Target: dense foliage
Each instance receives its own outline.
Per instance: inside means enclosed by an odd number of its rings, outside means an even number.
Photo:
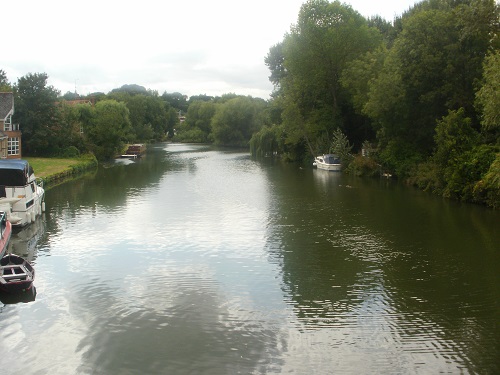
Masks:
[[[293,160],[303,160],[329,150],[340,130],[358,152],[362,145],[371,145],[370,163],[361,162],[359,158],[352,159],[359,166],[347,170],[363,170],[370,165],[447,197],[499,206],[500,189],[498,171],[500,146],[499,125],[499,9],[493,0],[427,0],[419,3],[392,23],[376,18],[367,20],[349,6],[338,1],[310,0],[302,6],[297,22],[281,42],[271,48],[265,61],[271,72],[270,79],[275,86],[274,98],[281,111],[281,118],[270,128],[255,135],[252,150],[271,150]]]
[[[91,152],[100,160],[111,158],[122,152],[127,142],[147,142],[166,139],[173,136],[175,127],[179,123],[178,109],[171,106],[165,98],[172,97],[165,93],[161,98],[157,93],[136,85],[125,85],[121,88],[112,90],[109,94],[98,93],[83,97],[75,93],[67,93],[60,97],[57,90],[47,84],[48,77],[45,73],[29,74],[19,79],[12,87],[6,79],[4,72],[0,70],[0,84],[3,90],[14,91],[15,109],[14,122],[21,125],[23,156],[57,156],[70,157]]]
[[[15,122],[20,123],[23,131],[23,153],[30,155],[66,155],[91,151],[100,159],[111,157],[122,151],[125,142],[144,142],[169,139],[186,142],[212,143],[222,146],[249,147],[254,156],[278,156],[285,160],[310,164],[315,155],[332,151],[342,154],[344,169],[350,173],[371,175],[380,174],[393,175],[440,195],[500,207],[500,70],[499,7],[494,0],[423,0],[391,23],[379,17],[367,19],[341,1],[309,0],[302,5],[297,21],[281,41],[271,47],[265,61],[275,88],[269,101],[230,93],[217,98],[203,94],[188,98],[180,93],[158,93],[137,85],[125,85],[106,94],[95,93],[85,98],[69,92],[62,96],[47,83],[47,74],[28,74],[12,86],[0,69],[0,89],[14,91],[16,107]],[[80,99],[88,99],[88,104],[74,104]]]

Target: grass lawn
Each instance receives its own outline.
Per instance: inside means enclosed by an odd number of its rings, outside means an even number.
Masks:
[[[78,164],[82,161],[78,159],[67,159],[49,158],[27,157],[23,159],[25,159],[28,161],[34,170],[36,177],[45,177],[56,174],[63,171],[68,169],[72,165]]]

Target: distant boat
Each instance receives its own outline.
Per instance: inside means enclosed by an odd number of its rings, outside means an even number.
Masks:
[[[129,145],[126,152],[126,155],[135,155],[138,157],[139,157],[146,151],[146,147],[145,144],[131,144],[133,145]]]
[[[14,254],[9,254],[0,259],[0,291],[11,293],[15,293],[28,290],[32,287],[35,274],[35,270],[29,262],[23,258]]]
[[[11,238],[12,231],[12,227],[11,223],[7,220],[7,216],[5,212],[0,212],[0,257],[1,259],[4,255],[8,246],[9,242]]]
[[[317,156],[313,162],[313,166],[315,166],[319,169],[321,169],[329,171],[341,171],[341,162],[338,156],[333,154],[323,154],[325,155]]]
[[[0,211],[6,212],[8,222],[9,220],[14,228],[20,228],[25,226],[36,220],[37,216],[41,214],[45,209],[43,182],[42,178],[36,178],[33,170],[28,161],[20,159],[9,159],[7,160],[0,160]]]

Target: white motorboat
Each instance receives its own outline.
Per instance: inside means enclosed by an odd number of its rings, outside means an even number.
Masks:
[[[325,155],[317,156],[313,162],[313,166],[315,166],[319,169],[321,169],[329,171],[341,171],[341,163],[340,159],[337,155],[331,154],[323,154]]]
[[[14,228],[19,228],[24,227],[34,221],[45,209],[43,181],[41,178],[36,178],[33,169],[26,160],[18,159],[9,159],[5,160],[0,160],[0,211],[6,212],[7,218]]]

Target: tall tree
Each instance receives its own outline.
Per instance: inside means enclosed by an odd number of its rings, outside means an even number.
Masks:
[[[51,143],[54,147],[53,154],[58,155],[66,155],[72,152],[76,148],[79,152],[86,151],[84,144],[84,139],[81,130],[82,130],[81,113],[81,107],[90,107],[90,104],[68,105],[66,101],[61,101],[58,106],[58,125]]]
[[[368,82],[368,96],[362,111],[371,117],[378,131],[380,145],[384,150],[383,154],[386,162],[403,174],[408,173],[415,162],[421,161],[432,154],[435,148],[435,135],[436,122],[449,112],[465,108],[464,116],[470,119],[472,128],[479,129],[477,117],[474,107],[475,87],[482,74],[482,60],[496,38],[498,26],[498,9],[492,0],[475,0],[459,1],[446,0],[444,1],[424,1],[407,13],[401,21],[402,30],[398,35],[392,47],[386,54],[381,68]]]
[[[30,73],[20,78],[14,87],[15,103],[16,109],[14,117],[15,122],[19,123],[22,131],[23,154],[32,155],[47,155],[51,153],[51,140],[54,136],[55,129],[54,126],[57,122],[56,100],[60,92],[53,87],[47,84],[48,76],[46,73]]]
[[[482,115],[482,125],[485,130],[497,130],[496,135],[500,130],[500,94],[499,90],[500,86],[500,50],[498,50],[486,57],[483,79],[483,84],[481,88],[477,93],[476,98],[476,103]]]
[[[1,70],[0,68],[0,92],[8,92],[12,91],[11,85],[4,70]]]
[[[161,96],[161,98],[165,101],[170,104],[170,106],[185,113],[186,112],[187,112],[188,105],[187,96],[177,92],[171,93],[164,92]]]
[[[205,137],[205,141],[207,141],[211,130],[211,121],[215,113],[216,108],[216,104],[212,102],[204,101],[196,101],[191,103],[188,109],[186,119],[185,125],[188,129],[192,129],[196,128],[202,131]]]
[[[247,97],[237,97],[217,105],[216,110],[211,123],[212,133],[215,143],[219,145],[247,147],[253,133],[258,132],[264,124],[264,120],[262,117],[266,104],[264,100]]]
[[[129,115],[129,111],[124,102],[118,102],[114,100],[104,100],[97,103],[95,107],[95,116],[93,121],[87,123],[87,127],[85,133],[92,147],[95,156],[100,160],[104,160],[109,159],[121,152],[125,142],[131,140],[131,133],[132,129],[130,124]]]
[[[125,101],[130,112],[130,119],[136,140],[141,141],[147,141],[152,139],[161,140],[166,136],[169,122],[168,112],[170,108],[170,105],[157,96],[139,94],[125,98]]]
[[[290,142],[305,141],[310,153],[325,152],[329,147],[334,130],[341,128],[349,138],[361,138],[363,123],[354,113],[346,90],[341,84],[340,80],[342,73],[353,60],[380,45],[382,38],[378,29],[368,27],[367,20],[349,6],[336,1],[331,3],[326,0],[310,0],[302,5],[297,23],[285,37],[283,43],[273,47],[268,56],[266,62],[271,69],[271,76],[273,83],[281,88],[281,102],[283,106],[283,120]],[[355,139],[360,143],[364,139]]]

